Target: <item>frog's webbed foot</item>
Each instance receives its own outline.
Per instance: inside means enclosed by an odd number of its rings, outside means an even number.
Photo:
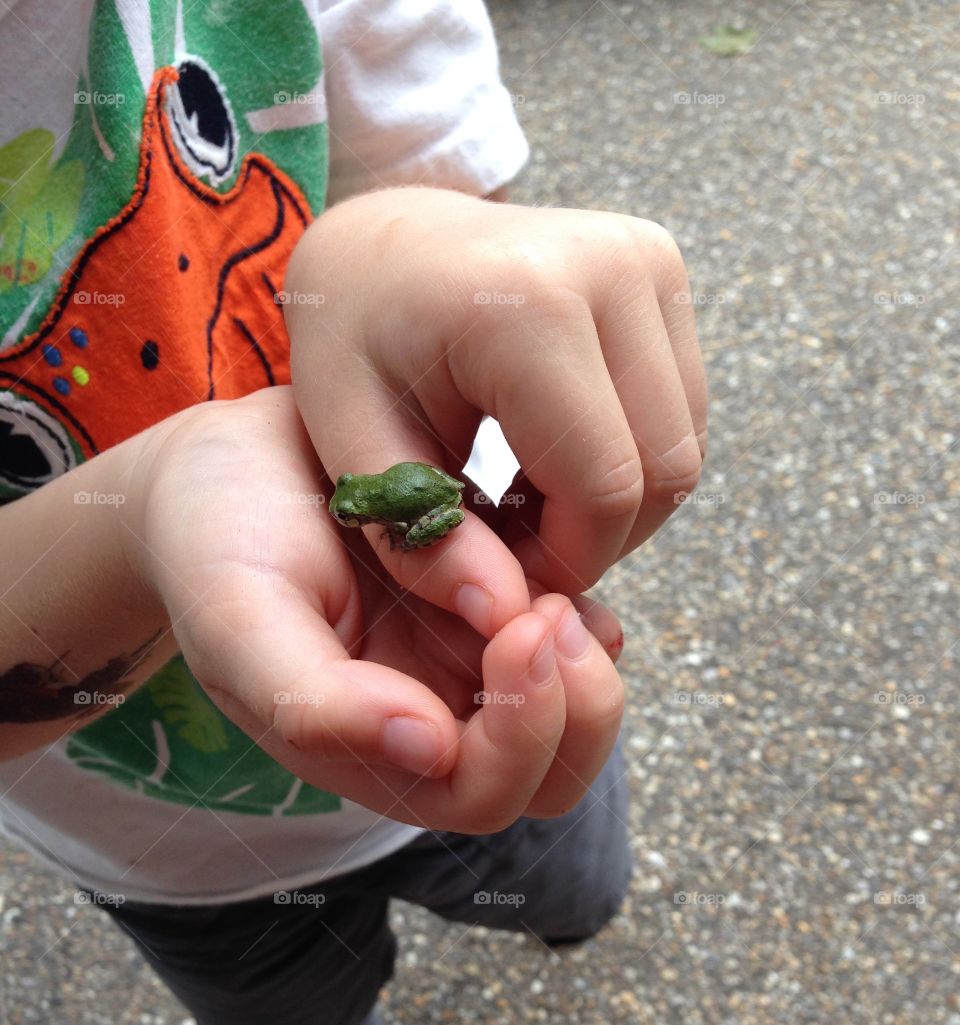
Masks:
[[[465,519],[464,512],[459,508],[428,513],[419,519],[408,532],[405,539],[408,549],[428,547],[442,540],[452,529],[460,524]]]

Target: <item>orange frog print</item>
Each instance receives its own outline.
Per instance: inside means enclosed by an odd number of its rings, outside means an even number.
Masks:
[[[289,382],[289,344],[283,320],[281,284],[288,258],[311,218],[309,205],[297,185],[268,158],[253,152],[243,158],[233,188],[221,194],[200,179],[195,169],[219,154],[193,146],[176,85],[184,70],[164,66],[154,74],[145,106],[137,183],[130,201],[86,242],[64,275],[52,307],[38,329],[0,353],[0,391],[7,416],[0,423],[3,483],[8,498],[32,490],[98,452],[199,401],[239,397],[259,388]]]

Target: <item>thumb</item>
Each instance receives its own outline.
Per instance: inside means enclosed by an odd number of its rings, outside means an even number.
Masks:
[[[292,585],[278,590],[277,579],[245,568],[230,573],[218,588],[231,596],[225,600],[203,600],[174,629],[189,667],[216,705],[276,760],[300,776],[308,763],[312,779],[322,779],[323,762],[369,762],[389,764],[420,775],[443,777],[456,762],[459,733],[452,713],[439,697],[417,680],[379,664],[351,659],[334,629],[301,591]]]

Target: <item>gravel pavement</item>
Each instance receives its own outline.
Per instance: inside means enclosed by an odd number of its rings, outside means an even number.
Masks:
[[[401,943],[396,976],[384,993],[384,1023],[557,1023],[960,1025],[958,722],[958,369],[960,310],[947,285],[958,280],[960,4],[949,2],[596,2],[493,2],[504,72],[534,153],[512,193],[518,203],[612,210],[655,219],[673,231],[688,261],[712,392],[710,454],[700,491],[654,540],[607,575],[597,592],[622,616],[636,879],[623,911],[595,940],[552,954],[530,937],[449,924],[400,904],[391,912]],[[178,1025],[191,1019],[140,961],[128,940],[94,909],[75,906],[71,889],[17,850],[0,846],[0,1020],[6,1023]],[[704,52],[697,40],[728,21],[758,32],[753,51],[733,59]],[[96,992],[116,994],[113,1011],[97,1011]]]

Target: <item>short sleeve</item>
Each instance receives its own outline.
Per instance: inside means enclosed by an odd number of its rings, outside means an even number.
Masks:
[[[318,0],[318,22],[323,48],[330,151],[328,205],[372,188],[420,183],[484,196],[513,179],[529,158],[530,149],[516,115],[511,97],[500,78],[497,45],[489,16],[482,0]]]

